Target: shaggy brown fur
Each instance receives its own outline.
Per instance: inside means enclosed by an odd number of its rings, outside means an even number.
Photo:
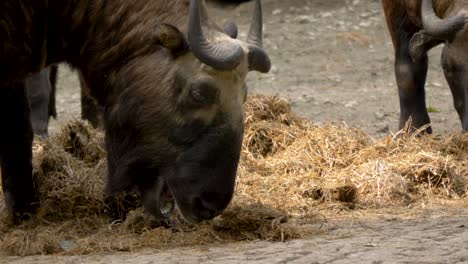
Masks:
[[[382,2],[388,25],[391,32],[392,38],[395,41],[397,41],[395,34],[398,33],[394,31],[397,27],[398,29],[397,24],[403,25],[405,20],[410,20],[414,27],[422,29],[421,16],[421,0],[382,0]],[[447,10],[452,4],[455,0],[439,0],[434,2],[434,9],[436,13],[439,17],[444,17]],[[399,22],[398,19],[403,19]]]
[[[187,22],[189,0],[174,0],[170,1],[160,0],[128,2],[124,0],[108,1],[70,0],[66,1],[56,0],[31,0],[15,1],[0,2],[0,68],[5,70],[0,71],[0,83],[5,83],[23,80],[25,76],[40,69],[49,64],[65,61],[83,70],[85,76],[94,71],[101,72],[115,67],[116,62],[122,64],[134,57],[153,52],[158,48],[158,40],[153,31],[162,23],[172,24],[184,32]]]

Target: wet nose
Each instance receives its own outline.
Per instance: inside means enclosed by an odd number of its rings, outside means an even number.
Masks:
[[[208,220],[213,218],[218,215],[222,211],[218,209],[214,203],[210,202],[207,201],[200,198],[195,198],[194,201],[194,206],[196,211],[196,215],[202,220]]]

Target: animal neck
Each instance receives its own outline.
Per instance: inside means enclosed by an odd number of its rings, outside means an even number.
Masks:
[[[76,66],[89,67],[95,69],[103,67],[112,67],[130,60],[134,57],[144,55],[145,52],[151,52],[157,48],[152,41],[153,34],[158,24],[166,23],[177,27],[181,30],[185,30],[187,22],[188,4],[188,0],[137,0],[133,1],[123,0],[94,0],[90,5],[84,30],[83,38],[84,40],[80,49],[80,57],[70,63],[78,65]]]
[[[412,22],[419,27],[422,27],[421,16],[421,6],[422,0],[397,0],[389,5],[396,6],[403,6],[406,13],[400,15],[407,15]],[[441,18],[445,17],[448,10],[456,1],[454,0],[438,0],[433,2],[434,10],[437,15]]]

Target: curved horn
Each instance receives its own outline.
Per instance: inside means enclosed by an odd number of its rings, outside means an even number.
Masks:
[[[248,53],[249,70],[259,71],[260,72],[265,73],[269,71],[271,67],[271,62],[266,52],[263,48],[263,27],[262,8],[260,0],[256,0],[253,18],[249,31],[247,42],[249,45],[249,55]]]
[[[217,69],[224,70],[231,70],[237,67],[241,62],[243,55],[243,48],[237,43],[229,41],[224,41],[217,44],[213,44],[208,41],[205,36],[202,29],[200,13],[200,0],[191,0],[190,3],[189,17],[188,34],[188,41],[193,54],[202,62]]]
[[[427,33],[432,36],[438,38],[446,40],[451,38],[459,31],[464,27],[465,23],[465,19],[464,15],[459,15],[445,19],[440,19],[436,14],[433,7],[433,0],[423,0],[421,7],[421,14],[423,26]]]
[[[250,27],[247,40],[247,43],[250,44],[254,45],[258,47],[263,47],[263,22],[261,0],[256,0],[255,5],[253,17]]]

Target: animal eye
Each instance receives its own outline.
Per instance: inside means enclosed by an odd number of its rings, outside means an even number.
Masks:
[[[193,100],[197,103],[203,104],[206,101],[204,95],[203,95],[201,90],[200,89],[196,87],[192,87],[190,90],[190,95],[192,99]]]
[[[217,100],[218,96],[218,89],[212,85],[208,83],[204,82],[200,82],[198,83],[192,84],[189,91],[189,95],[193,103],[199,106],[205,106],[214,104]]]

